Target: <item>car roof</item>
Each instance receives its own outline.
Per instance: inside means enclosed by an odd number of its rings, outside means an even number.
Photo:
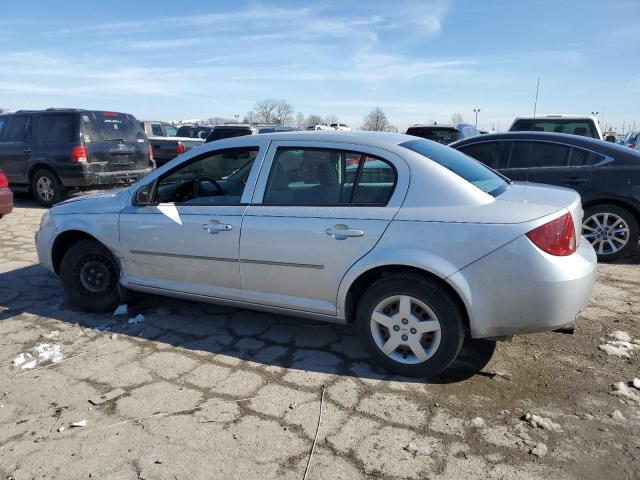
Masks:
[[[457,129],[457,125],[447,124],[415,124],[408,127],[411,128],[446,128]]]
[[[546,141],[560,143],[578,147],[582,147],[602,153],[607,153],[611,155],[615,152],[626,154],[634,151],[627,147],[614,143],[595,138],[563,133],[531,131],[517,131],[513,132],[495,133],[471,137],[457,141],[449,145],[454,148],[477,143],[499,140],[531,140]]]
[[[324,130],[316,131],[302,131],[280,132],[261,134],[273,141],[322,141],[340,143],[349,143],[383,148],[397,145],[404,142],[418,139],[417,137],[403,134],[387,132],[353,131]]]

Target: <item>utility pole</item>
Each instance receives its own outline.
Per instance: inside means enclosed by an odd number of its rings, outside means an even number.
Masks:
[[[478,121],[478,113],[481,111],[480,108],[474,108],[473,111],[475,114],[475,126],[477,129]]]
[[[239,114],[234,114],[234,117],[236,121],[236,124],[239,124]]]

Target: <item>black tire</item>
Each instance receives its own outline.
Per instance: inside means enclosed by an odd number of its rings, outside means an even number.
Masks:
[[[78,307],[82,310],[100,312],[111,311],[118,305],[120,296],[118,286],[119,273],[117,265],[109,251],[105,247],[95,240],[82,240],[70,247],[63,257],[60,268],[60,277],[63,287],[66,302]]]
[[[464,316],[453,295],[439,283],[425,276],[407,273],[390,275],[377,280],[364,292],[357,306],[356,329],[365,348],[373,361],[392,373],[404,376],[427,378],[431,378],[445,370],[454,362],[461,350],[465,337]],[[409,364],[395,360],[383,352],[376,342],[371,326],[371,317],[376,306],[386,299],[398,295],[407,295],[423,303],[432,310],[440,324],[440,343],[431,357],[419,363]],[[401,347],[392,354],[399,355]]]
[[[46,207],[50,207],[55,204],[65,199],[67,194],[67,190],[62,184],[56,175],[50,170],[42,167],[33,174],[31,182],[31,187],[32,193],[37,202]],[[40,187],[42,181],[42,184],[47,186],[45,191]]]
[[[595,215],[608,213],[618,216],[627,224],[629,232],[627,243],[619,251],[613,252],[606,243],[602,253],[598,253],[600,244],[598,241],[594,246],[599,262],[610,262],[624,257],[631,253],[637,245],[640,232],[640,228],[637,219],[629,210],[614,204],[601,204],[586,208],[584,214],[584,222],[583,227],[585,226],[590,218]],[[583,229],[583,234],[593,234],[594,232]],[[593,243],[592,237],[588,239]],[[617,242],[612,242],[617,246]],[[594,226],[592,222],[591,227]]]

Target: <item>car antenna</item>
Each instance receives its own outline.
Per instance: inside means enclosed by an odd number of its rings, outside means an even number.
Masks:
[[[527,183],[529,180],[529,176],[531,160],[532,156],[533,140],[534,140],[533,133],[535,129],[535,125],[537,110],[537,105],[539,93],[540,77],[538,77],[537,80],[536,93],[535,97],[533,115],[533,119],[531,129],[531,140],[529,146],[528,158],[527,165]]]

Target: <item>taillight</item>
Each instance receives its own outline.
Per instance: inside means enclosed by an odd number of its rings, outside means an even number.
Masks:
[[[152,160],[153,160],[153,151],[151,143],[148,143],[148,147],[149,159]]]
[[[87,162],[87,151],[85,146],[74,146],[71,151],[71,155],[70,158],[71,162],[76,163],[82,163]]]
[[[8,184],[8,179],[2,170],[0,170],[0,188],[4,188],[8,187],[9,183]]]
[[[566,214],[558,218],[536,228],[525,235],[540,249],[549,254],[557,256],[565,256],[570,255],[576,251],[576,238],[574,225],[572,217],[570,213]]]
[[[186,150],[185,146],[182,144],[178,142],[176,146],[176,154],[181,154],[185,152]]]

